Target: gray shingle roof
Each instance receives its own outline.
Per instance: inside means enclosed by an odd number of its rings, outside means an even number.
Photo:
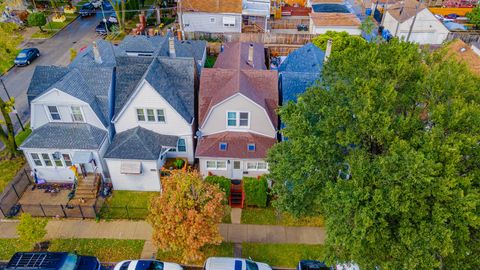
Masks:
[[[159,157],[163,147],[176,147],[178,136],[172,136],[159,134],[141,127],[136,127],[117,134],[116,134],[105,155],[105,158],[125,159],[144,160],[157,160]]]
[[[304,93],[308,87],[312,86],[320,77],[320,75],[316,73],[287,72],[285,72],[280,74],[281,94],[282,105],[286,104],[288,101],[292,101],[296,102],[299,95]]]
[[[52,85],[59,80],[69,72],[69,70],[67,67],[47,66],[36,66],[27,92],[29,102],[39,95],[46,91]]]
[[[102,63],[100,64],[94,62],[94,57],[92,45],[89,46],[79,53],[73,61],[68,67],[88,67],[93,66],[112,67],[116,65],[116,59],[115,59],[117,55],[121,55],[124,53],[118,47],[105,40],[100,39],[96,41],[97,47],[99,51],[102,61]]]
[[[151,53],[158,52],[163,43],[167,38],[162,36],[155,36],[151,37],[142,35],[138,36],[131,35],[127,35],[124,39],[119,45],[118,47],[122,50],[126,52]]]
[[[180,58],[158,57],[153,61],[148,70],[145,79],[168,103],[189,123],[191,123],[195,115],[195,97],[195,64],[191,58]]]
[[[106,131],[85,123],[48,123],[34,130],[30,136],[23,142],[20,148],[25,149],[43,148],[48,149],[85,149],[94,150],[99,149],[107,135]]]
[[[277,72],[310,72],[317,73],[321,72],[323,66],[324,52],[319,48],[312,43],[309,43],[305,45],[289,54],[279,67]]]

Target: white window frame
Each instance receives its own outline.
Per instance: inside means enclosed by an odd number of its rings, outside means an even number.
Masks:
[[[153,108],[147,107],[149,108],[135,108],[135,115],[137,123],[158,123],[165,124],[166,122],[166,110],[163,108]],[[148,115],[148,110],[153,110],[154,121],[149,120]],[[159,121],[158,119],[159,115],[158,113],[159,109],[161,111],[163,111],[163,115],[164,121]],[[139,116],[139,111],[141,111],[143,112],[143,116],[145,120],[140,120],[138,116]]]
[[[34,152],[30,153],[29,157],[35,167],[50,168],[67,168],[73,165],[72,158],[71,154],[67,153],[64,153],[60,152],[60,158],[59,160],[61,161],[62,165],[60,166],[55,163],[55,160],[53,155],[54,153],[37,152]],[[48,155],[49,159],[52,164],[52,166],[46,166],[46,163],[44,159],[43,155]],[[41,165],[36,165],[35,160],[32,155],[34,154],[38,155]],[[65,160],[64,155],[68,155],[70,160],[71,165],[67,165]]]
[[[64,166],[65,167],[69,167],[73,165],[72,158],[72,156],[70,154],[66,153],[61,153],[61,158],[63,162]],[[71,165],[67,165],[67,163],[65,159],[65,156],[68,156],[70,161]]]
[[[155,109],[156,122],[157,121],[159,123],[165,124],[166,122],[166,110],[162,108],[159,108]],[[163,116],[164,120],[162,121],[161,122],[158,118],[159,116],[158,112],[161,111],[163,112]]]
[[[245,167],[247,171],[268,171],[269,166],[267,162],[263,162],[259,161],[260,162],[246,162]],[[259,169],[258,166],[259,163],[263,163],[267,165],[266,166],[264,169]],[[249,168],[249,164],[254,164],[254,168]]]
[[[45,105],[45,109],[47,113],[48,117],[51,123],[52,122],[62,122],[62,117],[60,113],[59,106],[55,105]],[[57,113],[60,119],[56,120],[57,119],[53,119],[52,114],[49,108],[50,107],[55,107],[57,111]]]
[[[49,167],[54,168],[55,168],[55,164],[53,160],[53,158],[50,153],[41,153],[41,156],[44,167],[51,168]],[[45,160],[44,155],[47,155],[49,160],[51,164],[51,166],[47,166]]]
[[[176,151],[177,150],[176,152],[182,153],[186,153],[187,151],[187,143],[185,139],[183,138],[179,138],[177,142],[177,147]],[[184,151],[180,151],[179,147],[179,143],[182,139],[184,141],[185,149]]]
[[[145,108],[144,110],[146,118],[146,122],[153,123],[153,122],[157,122],[156,115],[156,109],[150,108]],[[151,120],[150,121],[149,116],[153,116],[153,120]],[[148,114],[149,110],[150,111],[154,114],[150,115]]]
[[[254,143],[248,143],[247,146],[247,151],[250,152],[255,152],[256,150],[256,144]],[[250,150],[250,146],[253,146],[253,150]]]
[[[251,113],[248,111],[227,111],[226,114],[226,125],[227,129],[248,129],[250,128],[251,118]],[[248,125],[246,126],[241,126],[240,123],[240,113],[247,113],[248,115]],[[228,124],[229,119],[228,114],[230,113],[235,113],[235,126],[232,125],[232,126]]]
[[[81,123],[87,122],[85,120],[85,116],[83,110],[81,106],[70,106],[70,110],[71,114],[72,122]],[[79,109],[82,120],[80,121],[75,120],[74,115],[73,108],[77,108]]]
[[[215,23],[216,21],[215,17],[210,17],[210,23]]]
[[[43,160],[40,153],[30,153],[30,157],[33,165],[36,167],[42,167],[44,166],[43,161]],[[40,162],[40,165],[37,165],[35,161],[36,160],[41,161]],[[37,155],[38,158],[36,159],[32,156],[35,155]]]
[[[135,108],[135,113],[137,122],[147,122],[147,119],[145,111],[143,108]],[[144,120],[140,120],[139,117],[139,111],[143,112],[142,113],[142,117],[143,115]]]
[[[206,160],[205,165],[206,169],[209,170],[227,170],[227,167],[228,165],[226,160]],[[213,162],[215,163],[215,167],[209,167],[208,164],[209,162]],[[219,167],[219,163],[224,163],[225,165],[225,167]]]

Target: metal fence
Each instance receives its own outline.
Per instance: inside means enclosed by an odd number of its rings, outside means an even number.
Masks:
[[[30,170],[26,167],[22,168],[7,186],[6,186],[4,190],[0,196],[0,218],[7,217],[9,212],[12,207],[16,205],[29,185],[32,184],[32,180],[30,176]]]
[[[107,204],[104,204],[101,209],[98,216],[103,219],[144,219],[148,216],[149,211],[147,207],[131,207],[127,205],[125,206],[111,206]]]

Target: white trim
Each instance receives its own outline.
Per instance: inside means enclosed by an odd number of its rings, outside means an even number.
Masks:
[[[249,111],[228,110],[227,110],[226,113],[226,129],[229,130],[248,129],[250,129],[251,117],[251,112]],[[248,120],[247,118],[248,124],[247,126],[241,126],[240,123],[240,114],[243,113],[247,113],[248,115]],[[235,113],[235,117],[236,125],[234,126],[229,126],[228,122],[229,120],[228,114],[230,113]]]
[[[143,107],[134,107],[136,121],[139,125],[141,123],[162,124],[167,124],[166,110],[163,108]],[[158,110],[162,110],[165,121],[162,122],[158,121]],[[148,114],[147,110],[153,110],[154,117],[154,121],[152,121],[148,120]],[[145,119],[144,121],[140,121],[138,118],[138,111],[136,110],[142,110],[144,115]]]
[[[248,129],[225,129],[221,130],[206,134],[202,134],[202,138],[203,137],[209,136],[224,132],[236,132],[251,133],[259,135],[270,138],[276,139],[276,136],[270,136],[266,134],[254,130]]]
[[[228,161],[226,160],[220,160],[216,159],[218,160],[206,160],[205,163],[205,168],[208,170],[225,171],[227,170],[228,166]],[[208,167],[208,162],[215,162],[215,167]],[[223,168],[218,167],[218,163],[220,162],[225,163],[225,167]]]
[[[45,105],[47,104],[43,105],[47,114],[47,116],[49,120],[49,122],[64,122],[60,113],[59,106],[57,105]],[[56,120],[52,118],[52,115],[50,111],[49,107],[55,107],[57,111],[57,113],[60,118],[59,120]]]
[[[269,166],[268,162],[264,161],[262,162],[258,161],[252,162],[246,161],[244,165],[246,167],[244,167],[246,171],[267,171],[269,170]],[[266,164],[266,168],[264,169],[258,169],[258,164],[260,163],[264,163]],[[255,169],[249,169],[248,166],[249,163],[254,163],[255,165]]]
[[[86,120],[84,112],[82,106],[78,105],[79,106],[75,105],[70,105],[69,107],[70,109],[72,121],[74,123],[86,123]],[[72,107],[78,107],[80,111],[81,116],[83,121],[76,121],[73,116],[74,115]]]

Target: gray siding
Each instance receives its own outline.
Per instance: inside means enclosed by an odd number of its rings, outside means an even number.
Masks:
[[[195,13],[182,13],[182,21],[184,28],[184,32],[197,32],[220,33],[241,33],[242,19],[241,14],[226,14],[204,13],[197,12]],[[223,17],[235,17],[235,26],[224,26],[223,21]],[[213,23],[211,19],[211,18],[213,18]]]

